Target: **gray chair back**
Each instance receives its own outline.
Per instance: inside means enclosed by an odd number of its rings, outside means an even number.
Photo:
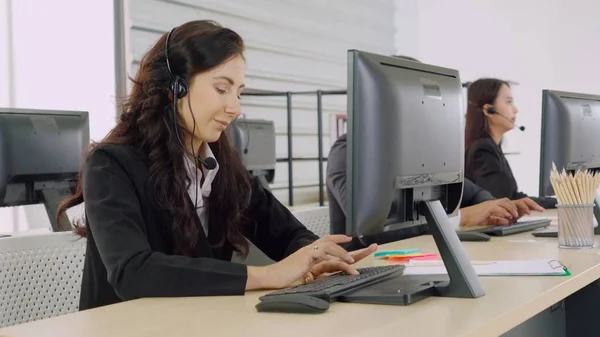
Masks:
[[[322,237],[330,234],[330,217],[328,205],[323,207],[319,207],[296,211],[293,214],[300,222],[304,224],[307,228],[320,237]]]
[[[0,327],[4,327],[42,319],[78,311],[80,288],[85,254],[86,240],[77,237],[70,232],[55,232],[39,235],[19,235],[0,239]]]

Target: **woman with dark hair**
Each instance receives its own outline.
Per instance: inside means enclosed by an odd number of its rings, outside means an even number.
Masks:
[[[465,131],[465,176],[479,186],[488,191],[496,198],[508,198],[514,201],[521,214],[528,214],[530,210],[543,211],[543,207],[551,207],[556,203],[550,198],[530,198],[524,193],[519,190],[510,166],[501,149],[501,142],[504,134],[515,127],[516,116],[518,111],[514,101],[509,83],[498,79],[484,78],[473,82],[468,88],[468,102]]]
[[[357,273],[350,265],[375,251],[376,246],[350,254],[338,245],[352,240],[344,235],[329,236],[320,239],[306,228],[256,180],[250,177],[230,143],[224,129],[240,115],[240,99],[245,75],[244,42],[238,34],[211,21],[193,21],[176,28],[161,37],[142,59],[130,96],[124,105],[119,121],[103,140],[92,147],[82,168],[76,193],[61,204],[58,217],[69,208],[85,201],[85,223],[76,225],[76,232],[87,238],[87,244],[80,303],[81,310],[142,297],[241,295],[247,290],[284,288],[301,278],[311,280],[323,273],[340,270]],[[248,239],[277,263],[261,268],[230,262],[233,251],[248,253]]]

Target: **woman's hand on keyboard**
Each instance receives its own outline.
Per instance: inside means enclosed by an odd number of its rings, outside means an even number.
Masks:
[[[352,267],[344,262],[338,259],[331,259],[330,261],[326,261],[316,264],[305,276],[303,280],[304,283],[309,283],[313,281],[320,276],[327,273],[331,273],[335,272],[342,271],[346,272],[350,274],[356,274],[356,270]],[[355,263],[372,254],[376,252],[378,247],[377,244],[371,244],[369,247],[351,252],[350,251],[350,255],[354,258]]]
[[[351,237],[344,235],[328,235],[300,249],[286,258],[274,264],[267,266],[262,278],[266,278],[261,282],[267,288],[284,288],[289,286],[293,283],[302,278],[308,273],[317,265],[323,263],[329,263],[320,268],[331,270],[342,270],[354,274],[358,272],[349,265],[355,262],[354,257],[343,248],[339,244],[351,241]]]
[[[503,198],[501,199],[489,200],[478,204],[461,209],[461,215],[460,226],[466,226],[497,225],[507,225],[518,218],[518,211],[516,206],[507,198]]]
[[[534,201],[531,199],[527,197],[516,200],[512,200],[511,202],[518,208],[519,214],[520,217],[526,215],[530,215],[532,211],[544,212],[544,209]]]

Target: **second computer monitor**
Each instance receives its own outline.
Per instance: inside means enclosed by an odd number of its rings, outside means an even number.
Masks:
[[[540,175],[539,192],[540,196],[555,195],[550,181],[550,174],[553,162],[558,170],[575,171],[579,169],[600,170],[600,95],[594,95],[547,90],[542,91],[542,118],[540,164]]]
[[[386,230],[427,223],[425,218],[417,213],[416,206],[419,201],[440,200],[448,215],[457,212],[461,201],[464,166],[464,146],[461,122],[464,111],[461,82],[458,71],[397,58],[352,50],[348,53],[348,121],[347,224],[346,232],[350,235],[371,235]]]
[[[240,157],[243,165],[249,172],[258,177],[265,188],[269,188],[268,184],[273,182],[275,173],[276,163],[276,140],[274,122],[270,120],[240,118],[232,123],[232,125],[227,129],[229,134],[232,145]]]
[[[0,108],[0,207],[22,206],[43,203],[47,211],[53,231],[71,230],[71,224],[64,215],[58,222],[56,218],[59,202],[64,198],[71,195],[77,183],[78,173],[89,144],[89,119],[87,111],[64,111]]]

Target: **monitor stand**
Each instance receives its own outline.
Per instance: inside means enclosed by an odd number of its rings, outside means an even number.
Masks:
[[[449,221],[446,213],[440,201],[436,200],[434,201],[424,201],[419,204],[419,212],[425,215],[440,255],[448,272],[449,281],[435,287],[440,296],[451,297],[476,298],[484,295],[485,292],[473,267],[455,230]]]
[[[56,216],[58,211],[59,203],[67,196],[71,194],[69,187],[57,186],[61,184],[50,184],[54,186],[36,189],[36,192],[44,205],[50,221],[51,227],[53,232],[66,231],[72,230],[72,225],[65,213],[63,214],[57,222]]]
[[[431,232],[447,271],[448,275],[403,275],[389,279],[341,296],[338,300],[344,302],[407,305],[428,297],[433,296],[464,298],[476,298],[483,296],[485,292],[475,271],[467,256],[463,246],[458,237],[457,233],[449,221],[440,201],[423,201],[418,204],[418,211],[426,217]]]

